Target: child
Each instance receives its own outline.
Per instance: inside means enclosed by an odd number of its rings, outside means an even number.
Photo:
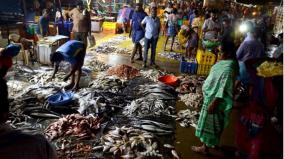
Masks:
[[[195,58],[197,52],[199,39],[198,32],[198,26],[192,26],[192,28],[189,38],[187,42],[186,53],[186,57],[189,58]]]

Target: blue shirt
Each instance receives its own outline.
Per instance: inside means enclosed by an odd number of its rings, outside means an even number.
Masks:
[[[257,58],[261,58],[265,56],[264,47],[264,46],[261,42],[256,39],[252,38],[253,37],[248,36],[242,43],[238,49],[236,54],[237,56],[238,61],[246,62],[245,61],[247,60]]]
[[[12,57],[17,56],[21,49],[21,46],[17,44],[8,44],[10,45],[6,46],[2,53],[3,56],[8,56]]]
[[[76,40],[71,40],[67,42],[58,48],[56,51],[57,52],[61,53],[63,56],[65,61],[70,62],[72,64],[76,63],[79,56],[81,56],[80,53],[81,51],[85,49],[85,47],[84,43]]]
[[[158,38],[159,34],[160,26],[160,20],[157,16],[154,20],[154,18],[151,17],[153,16],[147,16],[143,19],[142,23],[143,25],[146,24],[145,32],[145,36],[147,39],[151,39],[152,37],[154,38]]]
[[[49,18],[44,18],[46,17],[41,16],[39,20],[39,26],[40,32],[39,33],[44,36],[46,36],[48,32],[49,22]]]
[[[141,28],[141,24],[142,20],[148,15],[144,12],[137,12],[135,11],[132,16],[132,28],[134,31],[143,30],[142,26]]]

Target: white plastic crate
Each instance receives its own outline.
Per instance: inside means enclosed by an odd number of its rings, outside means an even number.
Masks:
[[[50,54],[56,51],[57,47],[56,45],[45,44],[41,43],[42,44],[38,44],[37,49],[38,57],[37,55],[39,63],[47,65],[50,65],[51,64],[50,59]]]

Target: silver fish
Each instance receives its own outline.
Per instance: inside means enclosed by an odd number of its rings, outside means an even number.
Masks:
[[[174,158],[179,159],[180,159],[179,155],[177,154],[176,150],[171,150],[171,152],[174,157]]]
[[[174,146],[173,146],[169,144],[164,144],[163,146],[170,149],[174,149]]]
[[[95,151],[103,149],[105,147],[101,146],[97,146],[95,147],[94,147],[91,149]]]
[[[126,159],[130,159],[135,157],[135,155],[131,154],[125,154],[127,155],[123,155],[119,157]]]

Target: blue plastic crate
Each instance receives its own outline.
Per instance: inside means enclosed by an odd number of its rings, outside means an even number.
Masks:
[[[181,73],[185,73],[196,74],[197,70],[197,64],[196,60],[191,62],[187,62],[187,61],[182,60],[180,61],[180,65],[179,69]]]

